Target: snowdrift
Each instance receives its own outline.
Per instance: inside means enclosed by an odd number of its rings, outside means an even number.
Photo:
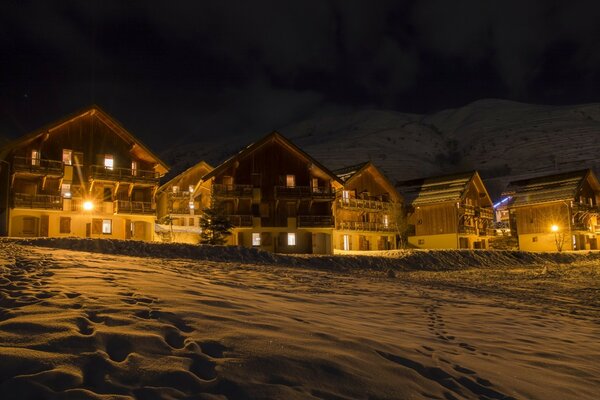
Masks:
[[[249,264],[262,264],[336,270],[364,270],[373,271],[406,270],[426,270],[433,271],[456,270],[475,268],[489,268],[538,266],[548,264],[562,264],[600,262],[600,252],[588,252],[584,253],[568,252],[539,253],[515,251],[489,250],[398,250],[373,252],[368,255],[289,255],[275,254],[252,248],[229,246],[217,246],[146,242],[106,239],[48,238],[16,239],[11,238],[0,241],[62,249],[131,256],[179,259],[177,258]]]

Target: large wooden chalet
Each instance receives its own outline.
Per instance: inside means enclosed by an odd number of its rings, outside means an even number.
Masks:
[[[171,241],[195,244],[199,242],[200,226],[199,221],[202,210],[210,206],[211,196],[210,189],[201,185],[202,178],[214,168],[205,162],[201,161],[170,180],[159,188],[156,196],[158,225],[157,232],[163,241]]]
[[[600,184],[597,178],[590,169],[576,171],[511,182],[503,194],[504,198],[509,198],[508,207],[511,217],[511,229],[518,234],[519,249],[529,251],[594,250],[599,249],[600,229]]]
[[[277,132],[273,132],[262,139],[248,146],[204,176],[201,185],[211,192],[235,227],[229,240],[229,244],[253,247],[280,253],[304,253],[327,254],[332,253],[334,222],[332,211],[336,191],[342,188],[343,182],[334,174]]]
[[[408,242],[411,247],[430,249],[485,249],[489,247],[489,238],[494,235],[492,201],[478,173],[473,172],[421,179],[398,183],[396,187],[403,196],[408,212],[407,218],[410,229]]]
[[[9,175],[2,177],[2,193],[6,195],[0,204],[0,234],[21,237],[64,237],[68,236],[148,240],[154,240],[155,205],[154,200],[160,177],[169,170],[164,163],[119,123],[97,107],[93,106],[34,132],[5,146],[0,153],[0,159],[11,165]]]
[[[343,189],[337,192],[334,207],[335,222],[334,239],[334,249],[346,251],[353,250],[363,251],[372,250],[387,250],[396,248],[396,237],[398,233],[398,221],[402,218],[401,213],[402,199],[391,182],[370,162],[366,162],[334,171],[343,183]]]

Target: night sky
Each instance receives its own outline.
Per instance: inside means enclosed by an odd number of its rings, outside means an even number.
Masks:
[[[159,151],[178,143],[205,141],[216,135],[247,135],[251,139],[308,117],[371,108],[423,113],[464,105],[480,98],[498,98],[543,104],[568,104],[600,101],[600,1],[488,1],[484,0],[354,1],[349,0],[255,1],[44,1],[3,0],[0,14],[0,136],[16,137],[95,102],[123,123],[130,131]]]

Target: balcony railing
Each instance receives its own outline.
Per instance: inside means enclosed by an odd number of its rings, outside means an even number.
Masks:
[[[154,206],[152,202],[130,201],[116,200],[118,201],[114,201],[114,212],[118,214],[120,213],[127,214],[154,214],[155,210]]]
[[[600,212],[600,208],[596,205],[592,205],[584,203],[573,203],[573,207],[572,207],[574,212],[582,212],[586,213],[597,214]]]
[[[14,172],[25,172],[37,174],[62,176],[63,172],[63,165],[62,161],[26,157],[14,156],[12,167]]]
[[[154,184],[158,184],[160,176],[158,172],[146,170],[119,168],[110,168],[100,165],[91,165],[89,168],[89,180],[102,180],[126,182],[145,182]]]
[[[253,222],[252,215],[228,215],[227,217],[231,224],[235,227],[251,227],[253,226]]]
[[[482,228],[478,230],[479,237],[480,236],[496,236],[496,230],[492,228]]]
[[[218,197],[225,198],[252,198],[253,194],[253,185],[227,184],[213,184],[212,187],[213,194]]]
[[[13,196],[13,207],[18,208],[50,209],[62,210],[63,206],[62,196],[51,195],[47,195],[39,194],[35,195],[20,193],[14,193]]]
[[[308,186],[296,186],[292,187],[282,186],[276,186],[274,189],[275,198],[290,198],[294,199],[301,198],[311,198],[311,188]]]
[[[307,215],[298,215],[297,218],[297,227],[333,227],[334,225],[332,216]]]
[[[493,220],[494,218],[494,214],[493,209],[489,208],[479,208],[478,213],[480,218],[484,219]]]
[[[389,223],[387,224],[376,222],[350,221],[343,221],[338,224],[338,229],[343,230],[367,231],[382,232],[393,232],[398,230],[396,224]]]
[[[459,233],[463,234],[476,235],[477,233],[477,231],[475,227],[463,225],[460,225],[458,231]]]
[[[392,203],[375,200],[367,200],[351,198],[338,198],[336,202],[339,207],[347,209],[356,209],[370,211],[386,211],[391,209]]]
[[[475,207],[471,205],[468,205],[464,204],[460,206],[460,209],[464,215],[475,215],[476,211]]]
[[[189,206],[179,206],[181,207],[172,208],[170,212],[172,214],[179,214],[186,215],[190,214],[190,210],[191,211]]]
[[[184,199],[189,199],[191,196],[191,192],[187,191],[180,191],[176,192],[170,191],[168,193],[168,197],[171,199],[175,199],[179,200]]]

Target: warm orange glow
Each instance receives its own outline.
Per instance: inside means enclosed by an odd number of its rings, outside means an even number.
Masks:
[[[559,227],[558,226],[554,224],[554,225],[551,226],[551,231],[553,232],[557,232],[559,231]]]
[[[94,207],[93,202],[89,201],[85,201],[83,204],[83,208],[85,211],[89,211],[93,210]]]

